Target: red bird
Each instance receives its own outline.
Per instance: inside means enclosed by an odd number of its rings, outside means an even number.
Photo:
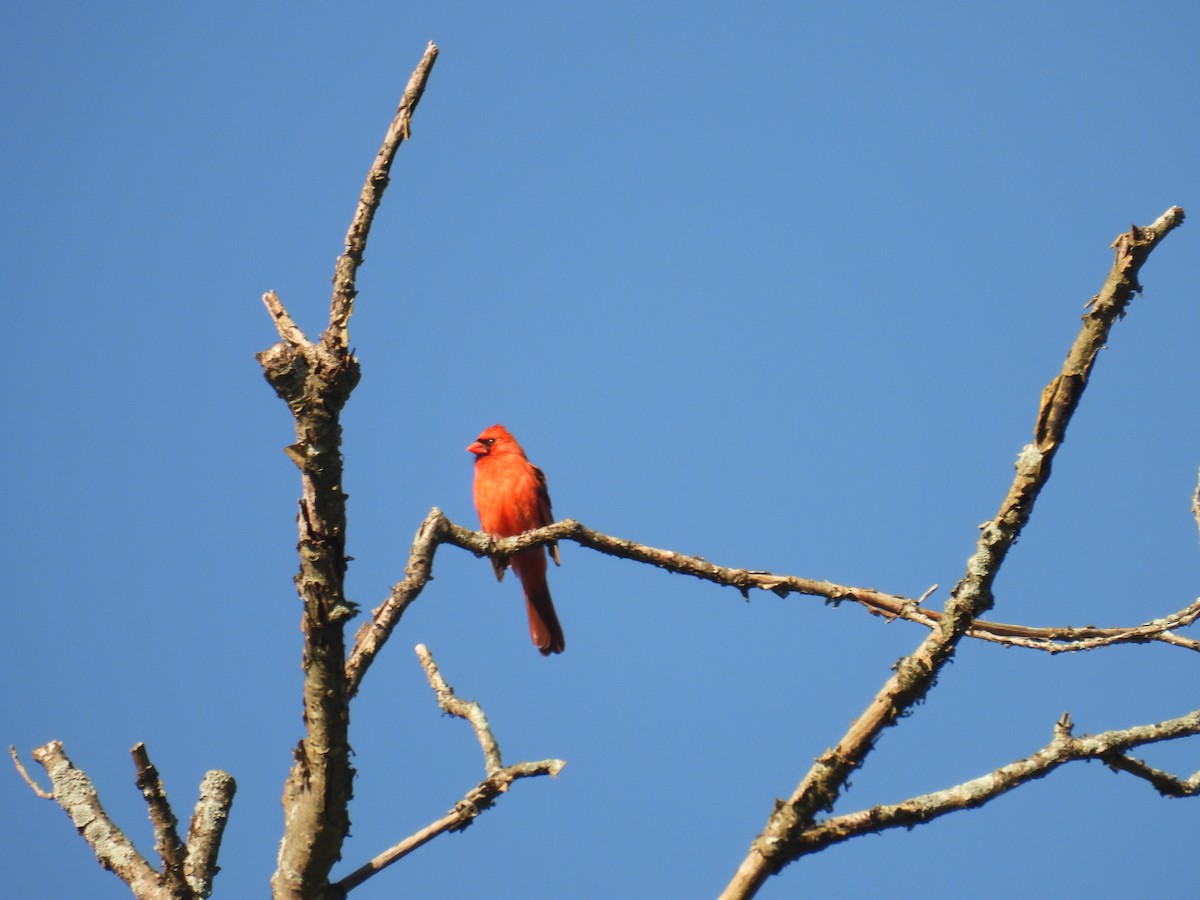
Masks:
[[[488,427],[466,450],[475,455],[474,500],[483,530],[495,538],[510,537],[554,522],[544,472],[529,462],[521,446],[501,424]],[[547,584],[547,561],[539,547],[513,554],[507,562],[492,559],[497,579],[501,580],[509,562],[523,585],[532,641],[543,655],[563,652],[565,642]],[[559,565],[557,545],[553,542],[546,545],[549,556]]]

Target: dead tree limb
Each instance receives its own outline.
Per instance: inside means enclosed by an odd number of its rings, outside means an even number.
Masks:
[[[435,693],[439,707],[449,715],[464,719],[471,725],[481,746],[484,758],[485,772],[490,775],[503,767],[501,752],[482,707],[475,701],[466,701],[456,696],[453,688],[446,682],[430,652],[424,644],[418,644],[415,651],[425,672],[431,688]]]
[[[1192,498],[1192,503],[1191,508],[1198,527],[1200,529],[1200,480],[1198,480],[1197,486]]]
[[[21,760],[14,745],[10,745],[9,750],[11,758],[19,774],[28,786],[38,798],[51,800],[55,799],[53,793],[44,790],[29,774]]]
[[[798,856],[809,855],[854,837],[900,827],[909,828],[953,812],[976,808],[1028,782],[1044,777],[1066,763],[1093,759],[1102,760],[1115,770],[1124,770],[1148,781],[1165,796],[1180,797],[1200,795],[1200,771],[1186,780],[1156,770],[1124,755],[1129,749],[1151,743],[1200,734],[1200,709],[1184,716],[1158,723],[1092,735],[1073,737],[1070,717],[1066,714],[1056,724],[1051,742],[1031,755],[1003,766],[986,775],[943,790],[911,798],[893,805],[884,805],[827,819],[806,830],[800,835]]]
[[[1188,778],[1184,779],[1150,766],[1143,761],[1127,756],[1120,748],[1099,757],[1114,771],[1121,771],[1131,774],[1148,782],[1164,797],[1179,798],[1200,796],[1200,769]],[[1200,717],[1199,712],[1191,714],[1193,719]]]
[[[211,896],[213,879],[219,870],[217,860],[233,797],[236,791],[236,783],[230,775],[221,770],[207,772],[201,783],[200,794],[189,825],[184,872],[188,884],[199,899]]]
[[[71,819],[103,867],[117,875],[140,900],[201,900],[210,896],[216,871],[215,859],[236,788],[233,778],[222,771],[209,771],[202,782],[200,799],[186,846],[176,832],[177,821],[167,800],[165,790],[143,744],[136,745],[131,751],[137,771],[137,784],[145,799],[155,834],[157,850],[163,861],[163,871],[156,870],[105,812],[92,782],[83,771],[72,764],[59,740],[35,749],[32,757],[46,769],[54,792],[43,792],[28,776],[13,749],[9,751],[30,787],[40,796],[55,800]]]
[[[792,593],[823,598],[830,603],[853,602],[888,620],[903,619],[935,630],[945,614],[922,606],[925,597],[917,598],[797,576],[721,566],[699,557],[689,556],[597,532],[570,518],[500,541],[453,523],[436,507],[421,522],[411,548],[405,577],[358,630],[345,671],[351,692],[356,693],[363,676],[410,604],[415,601],[431,578],[434,557],[440,544],[454,545],[480,556],[511,553],[555,541],[571,541],[605,554],[649,564],[670,571],[738,589],[748,600],[750,588],[765,590],[784,597]],[[1200,619],[1200,599],[1176,611],[1138,625],[1111,627],[1035,627],[976,619],[968,628],[967,637],[1053,653],[1077,651],[1116,644],[1160,641],[1200,653],[1200,641],[1174,633]]]
[[[933,589],[918,599],[876,590],[790,575],[716,565],[705,559],[656,548],[593,531],[571,518],[510,538],[496,540],[481,532],[473,532],[443,518],[443,522],[432,525],[428,517],[418,536],[429,534],[433,540],[453,544],[478,555],[505,555],[554,541],[568,540],[609,555],[642,562],[670,571],[737,588],[747,600],[751,588],[769,591],[782,597],[792,593],[820,597],[834,604],[851,601],[888,620],[902,619],[936,629],[946,614],[921,606]],[[1110,644],[1160,641],[1200,652],[1200,641],[1175,635],[1174,631],[1200,619],[1200,599],[1179,610],[1139,625],[1112,627],[1034,627],[975,619],[968,628],[967,636],[999,643],[1056,653],[1090,649]],[[431,515],[442,515],[437,509]]]
[[[350,692],[346,684],[344,626],[356,610],[344,595],[346,515],[342,478],[340,413],[360,376],[359,363],[349,350],[348,323],[357,293],[356,276],[363,259],[370,226],[388,182],[391,165],[401,142],[410,135],[411,120],[438,54],[431,42],[408,84],[376,158],[369,170],[334,274],[329,323],[318,342],[308,341],[273,291],[263,297],[282,341],[257,356],[269,382],[294,415],[296,440],[285,452],[301,471],[301,493],[298,518],[300,571],[295,580],[302,603],[305,735],[295,751],[295,761],[283,791],[285,829],[271,886],[275,897],[302,900],[326,895],[331,871],[349,831],[353,775],[348,737]]]
[[[71,762],[59,741],[52,741],[32,752],[34,759],[45,768],[52,786],[54,799],[69,816],[80,834],[92,849],[101,865],[115,874],[129,886],[135,896],[144,900],[158,900],[164,896],[160,884],[160,875],[109,817],[103,807],[94,786],[86,774]]]
[[[147,804],[156,840],[156,850],[163,864],[163,880],[171,896],[188,896],[192,892],[184,876],[186,848],[179,836],[177,828],[178,822],[167,799],[165,790],[156,768],[150,760],[145,745],[140,742],[132,748],[131,752],[137,772],[136,782]]]
[[[504,766],[498,744],[481,706],[476,701],[465,701],[455,695],[454,689],[443,678],[426,645],[417,645],[416,651],[440,707],[448,714],[462,718],[471,724],[483,752],[486,778],[462,798],[449,813],[419,830],[378,855],[333,886],[335,897],[341,897],[381,871],[439,835],[451,831],[461,831],[467,827],[518,779],[546,775],[556,777],[566,763],[562,760],[552,759]]]
[[[1116,321],[1124,315],[1133,296],[1141,290],[1138,280],[1139,269],[1161,240],[1184,221],[1184,210],[1173,206],[1148,227],[1133,226],[1114,241],[1115,260],[1101,290],[1090,302],[1080,330],[1059,373],[1043,391],[1034,426],[1034,439],[1018,456],[1014,480],[994,519],[982,526],[975,553],[968,560],[966,573],[953,590],[941,620],[914,653],[896,663],[895,672],[834,748],[820,755],[787,801],[777,802],[762,833],[752,843],[750,850],[721,896],[726,900],[753,896],[765,880],[799,855],[802,836],[820,811],[832,808],[853,770],[862,764],[883,729],[892,725],[925,695],[974,621],[994,605],[992,585],[1004,560],[1031,515],[1037,497],[1049,479],[1053,458],[1065,438],[1067,427],[1085,389],[1092,368]]]

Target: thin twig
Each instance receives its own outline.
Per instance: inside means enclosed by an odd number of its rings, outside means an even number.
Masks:
[[[492,805],[499,796],[507,792],[512,783],[521,778],[549,775],[554,778],[566,764],[563,760],[550,759],[534,762],[525,762],[502,768],[492,773],[457,803],[452,811],[386,850],[333,886],[344,895],[387,867],[439,835],[450,831],[460,831],[471,825],[477,816]]]
[[[412,116],[423,94],[439,50],[431,40],[422,59],[412,73],[376,158],[366,177],[357,208],[345,239],[345,251],[337,261],[333,282],[334,286],[329,327],[322,336],[322,343],[331,349],[346,349],[348,345],[347,325],[357,292],[356,284],[357,270],[362,263],[372,222],[388,183],[390,169],[401,142],[410,137]]]
[[[442,676],[428,648],[421,643],[415,649],[440,706],[446,713],[466,719],[472,726],[483,750],[487,777],[474,788],[446,815],[402,840],[332,886],[338,897],[343,895],[440,834],[465,829],[518,779],[544,775],[556,777],[566,763],[562,760],[553,759],[503,766],[499,748],[483,710],[477,702],[460,700]]]
[[[28,773],[22,762],[14,745],[10,745],[9,751],[11,757],[18,772],[25,782],[36,795],[41,798],[51,800],[55,799],[53,793],[44,791]]]
[[[425,671],[428,681],[436,696],[438,704],[447,714],[462,718],[471,725],[481,746],[485,763],[485,771],[490,775],[503,767],[500,750],[481,706],[475,701],[466,701],[456,696],[452,687],[447,684],[425,644],[417,644],[415,651]]]
[[[263,294],[262,299],[276,326],[278,332],[283,341],[294,347],[301,347],[309,343],[302,330],[298,327],[285,307],[276,292],[272,290]]]
[[[378,855],[346,877],[333,885],[334,890],[340,891],[340,896],[344,896],[351,890],[439,835],[453,829],[460,820],[460,815],[456,809],[440,819],[426,826]]]
[[[1163,796],[1177,798],[1200,796],[1200,769],[1186,780],[1150,766],[1143,761],[1131,758],[1123,754],[1102,755],[1105,763],[1115,770],[1126,772],[1149,782]]]
[[[493,553],[506,555],[554,541],[571,541],[609,555],[636,560],[670,571],[737,588],[745,597],[752,587],[784,596],[790,593],[821,597],[833,603],[854,602],[887,620],[902,619],[937,629],[946,614],[920,606],[936,586],[917,599],[871,589],[763,571],[719,566],[703,558],[688,556],[596,532],[571,519],[498,541],[481,532],[472,532],[447,520],[433,531],[443,540],[481,556]],[[1200,599],[1176,612],[1140,625],[1107,628],[1058,626],[1041,628],[976,619],[967,631],[969,637],[1051,652],[1079,650],[1108,644],[1168,640],[1166,634],[1200,619]],[[1182,639],[1168,641],[1200,652],[1200,641]]]
[[[431,577],[433,561],[442,531],[449,522],[435,506],[421,523],[414,538],[404,580],[394,585],[388,598],[372,612],[372,617],[359,628],[345,667],[345,676],[349,697],[357,694],[364,676],[410,604],[419,596]]]

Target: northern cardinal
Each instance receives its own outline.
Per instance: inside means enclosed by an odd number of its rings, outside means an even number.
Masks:
[[[466,450],[475,455],[474,500],[483,530],[494,537],[510,537],[554,522],[544,472],[529,462],[521,446],[501,424],[486,428]],[[513,554],[508,561],[492,560],[497,579],[501,581],[509,562],[523,585],[532,641],[543,655],[562,652],[566,645],[546,581],[547,561],[539,547]],[[557,545],[553,542],[546,545],[549,556],[559,565]]]

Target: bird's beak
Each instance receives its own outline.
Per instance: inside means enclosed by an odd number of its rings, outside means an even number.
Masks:
[[[466,448],[466,451],[473,454],[478,458],[488,453],[487,448],[479,441],[475,441]]]

